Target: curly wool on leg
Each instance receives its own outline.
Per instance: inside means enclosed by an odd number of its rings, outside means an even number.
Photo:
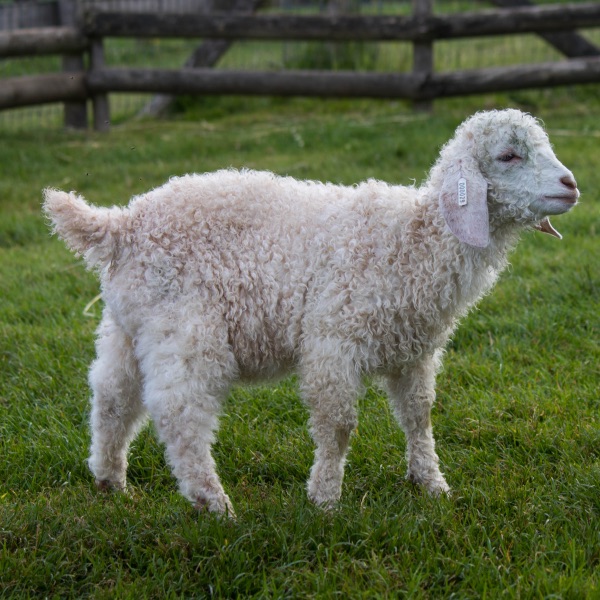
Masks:
[[[440,360],[441,351],[406,368],[398,375],[388,377],[389,397],[394,412],[406,436],[406,458],[408,466],[407,478],[414,483],[423,485],[428,492],[434,496],[450,493],[450,488],[439,468],[439,459],[436,453],[431,421],[431,411],[435,398],[435,376]]]
[[[309,498],[316,504],[325,508],[332,508],[341,496],[344,468],[351,434],[357,425],[356,401],[361,389],[360,379],[353,371],[352,365],[343,363],[343,353],[335,352],[326,360],[304,360],[301,386],[303,395],[310,409],[310,430],[316,446],[313,464],[307,486]]]
[[[208,328],[198,326],[197,331],[190,327],[194,340],[177,339],[172,340],[167,328],[161,342],[156,340],[161,336],[160,332],[152,331],[152,344],[146,344],[142,335],[141,350],[145,375],[144,402],[151,416],[160,440],[165,444],[167,459],[178,482],[181,493],[199,509],[234,516],[234,510],[217,474],[215,462],[211,454],[222,403],[227,394],[235,369],[235,364],[227,348],[216,342]]]
[[[112,318],[109,311],[105,310],[102,321],[98,329],[97,350],[97,357],[91,368],[89,379],[93,394],[90,420],[92,437],[91,449],[88,464],[95,477],[98,488],[104,490],[116,489],[123,491],[126,487],[127,453],[130,444],[135,437],[145,420],[146,412],[141,400],[141,377],[131,340],[116,324]]]

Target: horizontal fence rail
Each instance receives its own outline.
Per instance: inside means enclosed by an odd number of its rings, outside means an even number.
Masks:
[[[0,108],[12,108],[57,102],[69,102],[87,99],[89,94],[87,84],[87,77],[85,73],[56,73],[50,74],[10,78],[2,80],[0,87]]]
[[[66,27],[50,27],[12,30],[8,31],[0,31],[0,58],[42,55],[87,51],[90,43],[79,28]]]
[[[561,62],[503,68],[481,69],[441,74],[425,77],[410,73],[368,73],[317,71],[253,71],[198,69],[127,69],[117,68],[93,70],[88,76],[87,82],[90,90],[96,92],[146,92],[180,94],[217,94],[346,97],[429,99],[444,96],[454,96],[560,85],[568,83],[592,83],[600,80],[600,59],[588,58]]]
[[[86,16],[84,28],[86,34],[99,37],[198,37],[232,39],[290,40],[363,41],[426,41],[457,38],[556,31],[585,27],[600,26],[600,2],[575,5],[528,6],[517,8],[488,10],[449,15],[432,15],[425,17],[250,15],[222,14],[202,15],[99,12],[91,9]]]

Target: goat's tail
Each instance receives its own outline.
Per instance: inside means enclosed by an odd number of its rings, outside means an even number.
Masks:
[[[44,199],[43,210],[51,222],[53,231],[62,239],[71,250],[83,256],[88,267],[102,268],[110,264],[114,258],[119,244],[120,230],[124,220],[124,210],[117,207],[109,208],[91,206],[80,196],[72,192],[68,193],[47,187],[44,191]]]

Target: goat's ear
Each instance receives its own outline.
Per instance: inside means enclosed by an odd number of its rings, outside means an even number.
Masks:
[[[464,159],[459,161],[448,170],[445,176],[439,198],[439,203],[442,214],[449,228],[460,241],[472,246],[483,248],[489,246],[489,219],[487,203],[487,182],[474,161]]]

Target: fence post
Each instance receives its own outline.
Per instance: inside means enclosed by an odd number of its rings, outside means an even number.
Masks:
[[[107,93],[96,93],[92,96],[94,129],[97,131],[108,131],[110,127],[110,111]],[[95,38],[91,41],[90,64],[91,71],[104,68],[105,63],[103,41],[101,38]]]
[[[413,73],[424,79],[433,74],[433,43],[428,41],[424,42],[413,42]],[[412,0],[413,15],[416,19],[427,17],[433,14],[433,0]],[[433,100],[415,100],[413,103],[413,108],[418,111],[431,112],[433,107]]]
[[[87,129],[87,102],[85,100],[77,102],[64,102],[64,124],[66,128],[79,129]],[[59,0],[58,6],[59,12],[59,24],[69,26],[76,26],[78,22],[77,6],[75,0]],[[80,53],[64,55],[62,59],[62,68],[63,72],[72,73],[80,73],[84,71],[84,56]]]

